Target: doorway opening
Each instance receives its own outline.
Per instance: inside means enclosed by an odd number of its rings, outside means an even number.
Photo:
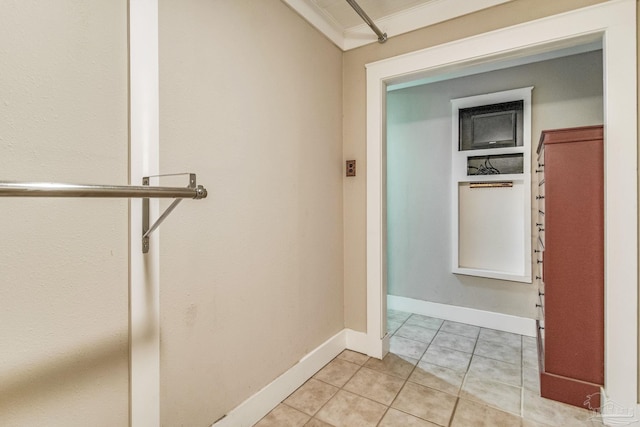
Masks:
[[[488,326],[514,333],[535,336],[537,286],[532,286],[531,274],[516,280],[488,269],[477,271],[468,269],[460,274],[455,255],[463,250],[463,238],[474,241],[480,254],[464,248],[478,262],[489,256],[534,270],[531,245],[531,193],[538,185],[536,150],[538,136],[542,130],[603,124],[602,51],[600,42],[555,52],[552,59],[549,55],[523,58],[522,63],[511,67],[422,85],[387,90],[386,168],[387,246],[387,298],[392,308],[404,310],[407,298],[500,313],[517,317],[516,322],[497,322]],[[526,86],[533,87],[535,102],[531,104],[532,118],[528,137],[536,143],[527,145],[526,168],[523,164],[523,153],[519,153],[520,170],[513,174],[497,155],[473,157],[489,150],[475,150],[472,159],[478,158],[491,165],[493,175],[484,177],[469,173],[476,171],[458,164],[455,131],[456,123],[451,101],[470,94],[475,98],[485,98],[487,93],[495,94]],[[467,183],[493,177],[520,186],[519,192],[513,188],[473,189],[461,194],[459,182]],[[444,315],[445,320],[474,323],[476,316],[470,311],[458,310]],[[458,228],[464,217],[467,223],[466,229]],[[420,314],[431,314],[426,304]],[[515,231],[509,221],[518,226]],[[454,166],[462,166],[461,172]]]
[[[386,224],[386,119],[387,89],[396,85],[406,85],[421,79],[436,79],[440,76],[468,72],[469,67],[489,67],[496,63],[548,53],[602,41],[604,77],[605,173],[605,313],[605,351],[607,363],[605,367],[605,391],[608,398],[623,406],[635,408],[637,400],[637,178],[637,140],[635,3],[631,0],[605,3],[509,28],[367,65],[367,332],[372,356],[381,357],[388,349],[389,342],[385,324],[387,287]]]

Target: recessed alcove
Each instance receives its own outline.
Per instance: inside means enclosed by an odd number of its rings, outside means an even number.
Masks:
[[[452,198],[453,202],[452,245],[452,271],[458,274],[531,283],[531,184],[530,167],[531,145],[531,87],[522,88],[460,98],[451,100],[452,140]]]

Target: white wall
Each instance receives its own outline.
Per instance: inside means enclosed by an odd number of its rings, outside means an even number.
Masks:
[[[161,227],[161,421],[163,425],[209,425],[276,378],[308,353],[344,327],[343,307],[342,154],[342,52],[278,0],[160,1],[160,168],[163,173],[193,171],[209,191],[208,199],[181,205]]]
[[[532,170],[535,170],[536,148],[541,130],[594,124],[601,124],[603,119],[601,51],[579,55],[389,92],[387,97],[388,249],[388,293],[394,295],[526,317],[534,318],[536,290],[529,284],[451,274],[451,226],[456,216],[451,210],[451,99],[521,87],[534,86],[532,97]],[[532,186],[537,186],[537,178],[534,173]],[[499,206],[487,206],[487,209],[499,209]]]
[[[128,424],[128,209],[126,200],[0,198],[0,422],[1,426],[122,426]],[[0,180],[66,182],[126,185],[128,159],[127,2],[108,0],[81,2],[73,0],[27,2],[2,0],[0,7]]]

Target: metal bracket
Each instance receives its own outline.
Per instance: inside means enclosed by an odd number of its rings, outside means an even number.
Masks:
[[[149,253],[149,235],[159,227],[161,223],[165,220],[183,199],[181,198],[176,198],[171,204],[159,217],[151,226],[149,226],[150,220],[149,198],[142,198],[142,253]],[[150,178],[155,177],[186,175],[188,174],[167,174],[165,175],[159,175],[143,177],[142,182],[143,186],[150,186]],[[196,174],[189,173],[189,184],[186,188],[197,189],[196,180]]]

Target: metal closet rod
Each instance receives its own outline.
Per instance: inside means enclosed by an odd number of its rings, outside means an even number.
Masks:
[[[0,197],[69,197],[102,198],[142,198],[142,253],[148,253],[150,236],[184,198],[197,199],[207,198],[207,190],[201,185],[196,185],[196,174],[191,173],[158,175],[152,177],[189,175],[189,183],[187,187],[149,187],[151,176],[143,177],[143,186],[90,185],[38,182],[12,182],[0,181]],[[159,217],[154,224],[150,224],[150,209],[149,198],[171,198],[175,199],[171,204]]]
[[[358,4],[355,0],[346,0],[349,4],[355,11],[365,22],[376,34],[378,37],[378,42],[382,43],[386,42],[387,38],[387,34],[382,32],[373,21],[366,13]]]
[[[94,185],[72,184],[40,182],[8,182],[0,181],[0,197],[84,197],[107,198],[181,198],[202,199],[207,197],[207,189],[201,185],[193,187],[161,187],[139,186]]]

